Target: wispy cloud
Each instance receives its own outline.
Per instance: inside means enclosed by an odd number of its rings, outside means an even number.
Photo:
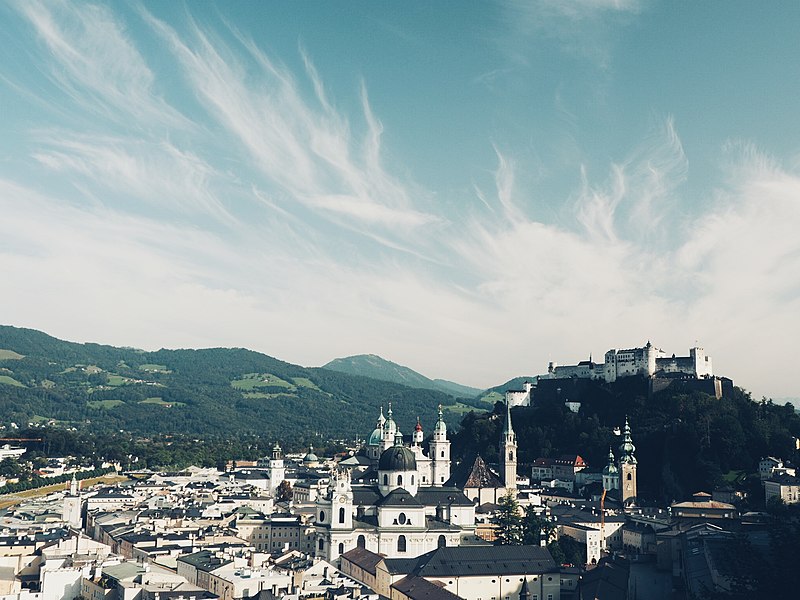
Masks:
[[[642,10],[643,3],[639,0],[502,0],[501,5],[504,15],[503,21],[509,33],[499,38],[498,42],[516,61],[527,64],[529,60],[529,52],[534,37],[556,40],[564,52],[579,58],[590,60],[599,67],[606,68],[609,64],[614,29],[627,21]]]
[[[302,203],[341,227],[353,230],[381,243],[390,238],[394,248],[404,247],[404,237],[396,231],[406,232],[437,220],[435,216],[416,207],[410,196],[408,186],[386,171],[381,164],[381,124],[372,113],[364,86],[361,93],[365,131],[361,142],[353,132],[349,120],[337,111],[328,98],[324,84],[308,56],[301,51],[307,77],[314,92],[312,101],[307,100],[293,74],[285,67],[269,58],[252,40],[240,35],[237,40],[247,51],[251,62],[246,62],[218,37],[211,38],[209,33],[193,24],[191,40],[184,40],[165,23],[148,16],[149,23],[170,45],[194,90],[210,111],[242,145],[263,177],[283,189],[286,201]]]
[[[73,103],[92,114],[120,123],[130,124],[132,117],[137,126],[146,128],[166,125],[175,126],[186,126],[190,123],[162,99],[154,90],[154,76],[135,46],[125,34],[124,29],[108,8],[102,5],[75,3],[58,0],[54,2],[31,1],[17,2],[16,7],[28,21],[47,50],[52,60],[49,75],[60,91],[68,95]]]

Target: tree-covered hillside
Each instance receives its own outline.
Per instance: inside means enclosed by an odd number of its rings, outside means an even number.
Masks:
[[[605,465],[610,445],[617,456],[620,437],[613,432],[629,416],[638,462],[639,495],[656,500],[681,499],[698,490],[709,490],[723,482],[723,475],[739,470],[752,472],[762,456],[771,455],[795,459],[795,439],[800,437],[800,418],[791,405],[777,405],[767,400],[754,402],[748,393],[736,387],[728,397],[718,399],[702,393],[670,388],[649,397],[640,378],[628,378],[613,384],[598,383],[587,387],[580,399],[582,403],[579,413],[570,412],[561,402],[550,400],[512,409],[512,423],[518,439],[520,463],[529,463],[538,457],[551,457],[571,453],[579,454],[592,466],[601,467]],[[453,441],[453,456],[460,457],[478,451],[491,463],[498,461],[498,446],[506,410],[499,402],[492,413],[467,415]]]
[[[141,434],[178,433],[202,435],[256,435],[302,445],[320,439],[350,439],[369,435],[380,410],[391,401],[399,427],[409,435],[418,415],[429,429],[435,420],[437,404],[455,407],[456,402],[450,395],[321,369],[299,367],[247,349],[163,350],[148,352],[133,349],[62,341],[33,330],[0,326],[0,424],[25,426],[29,423],[54,421],[66,425],[101,431],[123,430]]]
[[[359,375],[418,388],[437,390],[457,397],[472,398],[481,394],[482,390],[439,379],[433,380],[409,368],[387,360],[375,355],[357,355],[348,357],[335,359],[325,364],[323,368],[353,375]]]

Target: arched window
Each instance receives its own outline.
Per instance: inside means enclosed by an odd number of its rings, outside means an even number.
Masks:
[[[627,480],[630,481],[632,480],[632,474],[629,472],[627,475]]]
[[[365,540],[365,536],[363,535],[359,535],[357,539],[357,547],[362,549],[366,547]]]
[[[406,539],[404,535],[400,535],[398,538],[397,545],[397,551],[400,552],[406,552],[407,547],[406,544]]]
[[[411,478],[411,485],[414,485],[415,483],[415,477],[412,473]]]
[[[398,517],[398,521],[401,525],[405,524],[407,519],[405,513],[401,512]]]
[[[398,475],[397,480],[397,485],[403,486],[403,479],[402,475]]]
[[[322,522],[326,521],[325,520],[325,513],[324,511],[320,511],[319,516],[319,520]]]
[[[345,523],[345,508],[340,506],[339,511],[339,523]]]
[[[510,451],[509,454],[508,459],[509,461],[513,461],[514,459],[513,451]]]
[[[441,452],[441,458],[444,458],[445,457],[445,453],[443,449]]]
[[[318,548],[320,551],[324,550],[324,540],[322,539],[320,539],[318,543]]]
[[[383,479],[383,485],[388,485],[389,481],[388,480],[388,475],[386,474],[384,474]]]
[[[344,553],[344,545],[343,543],[339,543],[338,548],[338,552],[340,555]]]
[[[438,542],[437,547],[440,548],[446,547],[446,539],[444,535],[440,535],[438,538]]]

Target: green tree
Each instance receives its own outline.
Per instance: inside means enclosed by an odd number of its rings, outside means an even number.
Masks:
[[[496,514],[491,521],[497,528],[497,532],[495,544],[500,545],[521,545],[523,540],[522,519],[520,512],[520,508],[513,491],[509,490],[499,501],[498,510]]]
[[[292,487],[288,480],[283,480],[278,486],[276,490],[276,501],[281,502],[291,500],[293,493]]]
[[[533,506],[530,505],[525,507],[524,514],[521,520],[522,536],[522,543],[525,545],[540,545],[543,540],[547,545],[555,531],[555,525],[545,517],[537,514]]]

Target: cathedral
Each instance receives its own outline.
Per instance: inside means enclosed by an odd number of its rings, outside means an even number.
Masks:
[[[409,446],[403,443],[403,436],[393,418],[391,404],[385,418],[382,411],[366,445],[366,454],[373,466],[356,482],[349,469],[339,469],[332,474],[327,492],[315,501],[315,553],[330,562],[337,561],[340,555],[358,546],[389,557],[415,557],[440,547],[459,545],[468,538],[474,537],[475,523],[475,506],[460,489],[444,485],[450,478],[450,442],[440,406],[427,454],[423,450],[424,433],[418,418]]]

